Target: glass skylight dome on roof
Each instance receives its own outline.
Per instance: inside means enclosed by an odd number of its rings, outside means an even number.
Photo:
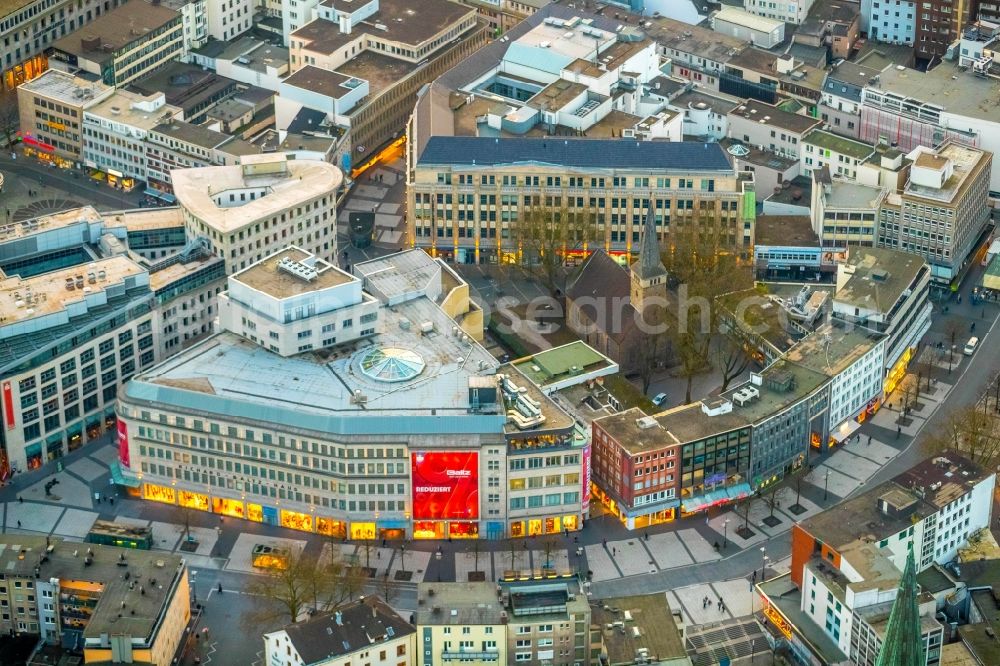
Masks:
[[[420,374],[425,369],[425,364],[421,356],[411,350],[400,348],[386,348],[380,347],[368,351],[361,357],[360,364],[362,372],[371,379],[382,382],[396,382],[409,380]]]

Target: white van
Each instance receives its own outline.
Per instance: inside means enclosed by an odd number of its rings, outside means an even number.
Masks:
[[[964,349],[964,355],[970,356],[974,353],[979,341],[977,337],[971,337],[968,341]]]

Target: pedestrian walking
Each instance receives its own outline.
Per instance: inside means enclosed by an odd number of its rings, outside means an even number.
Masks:
[[[223,591],[223,589],[221,583],[221,582],[219,582],[217,588],[219,594],[220,592],[220,595]],[[205,631],[207,634],[207,629]]]
[[[20,528],[21,526],[21,521],[19,520],[17,520],[17,527]]]
[[[752,573],[752,581],[754,581],[755,582],[757,577],[756,570],[755,568]]]
[[[870,446],[872,440],[872,436],[870,435],[868,436],[867,445]]]
[[[615,556],[616,556],[616,547],[613,547],[612,550],[612,555]]]
[[[603,545],[606,549],[607,545],[607,541],[605,537],[604,539],[602,539]]]

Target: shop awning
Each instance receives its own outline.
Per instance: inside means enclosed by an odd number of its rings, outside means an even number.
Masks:
[[[730,500],[736,500],[746,498],[752,493],[752,489],[749,483],[742,483],[726,488],[726,491]]]
[[[115,485],[137,488],[140,486],[140,479],[130,471],[122,468],[118,460],[111,463],[110,468],[112,480]]]
[[[694,496],[682,502],[681,508],[686,513],[690,513],[700,511],[714,505],[728,502],[730,499],[727,489],[723,489],[713,490],[698,496]]]
[[[843,423],[829,434],[837,443],[842,443],[851,437],[862,425],[852,418]]]

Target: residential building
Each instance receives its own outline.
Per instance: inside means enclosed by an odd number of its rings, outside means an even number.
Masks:
[[[287,26],[286,41],[290,50],[290,70],[292,74],[310,65],[339,74],[348,90],[363,85],[368,87],[367,97],[352,108],[342,108],[342,114],[328,119],[350,129],[351,159],[363,159],[399,137],[411,113],[419,89],[467,57],[485,43],[489,29],[478,21],[475,8],[447,0],[425,0],[418,13],[406,0],[360,0],[356,3],[325,2],[315,7],[315,18],[292,30],[291,15],[306,16],[293,11],[284,14]],[[327,91],[316,91],[314,96],[284,99],[281,95],[276,103],[278,129],[282,131],[302,107],[323,111],[331,104],[324,100],[319,108],[312,106],[312,100]],[[300,6],[312,4],[315,0],[284,0]],[[345,87],[338,87],[334,97],[339,99]]]
[[[379,597],[373,595],[353,600],[334,611],[315,614],[305,620],[288,625],[280,630],[264,634],[264,660],[272,666],[359,666],[366,664],[373,666],[415,666],[418,662],[418,648],[415,629]]]
[[[1,477],[12,469],[30,470],[82,446],[114,426],[114,402],[119,387],[133,375],[212,331],[216,296],[223,286],[223,263],[194,245],[186,249],[182,223],[175,211],[154,210],[103,216],[88,206],[8,226],[0,238],[1,269],[0,294],[6,319],[0,325],[0,379],[4,387]],[[130,242],[138,247],[171,247],[171,253],[152,260],[128,251]]]
[[[886,626],[906,559],[911,556],[917,573],[953,560],[972,534],[990,524],[991,501],[996,475],[948,450],[831,509],[796,523],[792,529],[792,560],[790,573],[757,585],[764,602],[764,614],[785,632],[793,650],[805,658],[812,657],[831,664],[850,659],[852,663],[875,665],[885,634]],[[934,598],[925,594],[919,598],[921,635],[927,664],[939,664],[944,629],[935,618],[937,610]]]
[[[709,93],[695,88],[672,97],[668,103],[668,107],[683,112],[683,136],[699,140],[711,139],[720,140],[728,137],[728,113],[741,103],[741,100],[719,93]]]
[[[852,180],[856,180],[858,167],[875,154],[875,147],[822,129],[813,129],[801,139],[801,164],[803,173],[822,167],[827,166],[832,177]]]
[[[859,138],[862,93],[864,89],[879,72],[871,67],[866,68],[863,64],[844,61],[834,64],[824,80],[822,97],[819,111],[820,117],[824,124],[829,126],[830,132],[855,139]]]
[[[914,45],[916,37],[918,17],[918,3],[908,0],[862,0],[862,14],[863,28],[867,30],[869,39],[880,42],[895,44]]]
[[[832,315],[843,321],[887,334],[883,390],[887,395],[893,391],[906,373],[907,366],[916,354],[921,339],[930,327],[932,306],[929,300],[930,268],[924,259],[914,254],[881,248],[852,247],[847,260],[838,265],[837,288],[832,300]]]
[[[750,13],[772,19],[794,24],[801,24],[807,17],[813,4],[813,0],[794,0],[788,3],[763,0],[744,0],[744,9]]]
[[[751,96],[733,88],[725,89],[724,85],[734,86],[739,77],[737,73],[730,74],[727,64],[750,46],[749,40],[715,31],[701,25],[694,25],[663,16],[644,18],[643,32],[656,42],[660,55],[671,61],[670,73],[674,76],[689,80],[706,90],[717,91],[743,98]]]
[[[812,6],[807,17],[797,29],[793,38],[795,43],[826,49],[831,60],[848,59],[853,53],[855,44],[859,38],[861,24],[859,3],[851,1],[841,2],[820,2]]]
[[[773,105],[782,102],[782,98],[790,98],[798,103],[798,107],[805,115],[816,116],[815,108],[820,101],[826,69],[818,63],[804,60],[793,52],[784,53],[749,47],[736,54],[729,62],[725,72],[720,75],[720,91],[744,98],[749,98]],[[802,45],[794,45],[808,51],[814,48]],[[793,104],[791,111],[797,111]]]
[[[801,140],[809,131],[822,125],[817,118],[785,111],[778,107],[749,98],[728,113],[728,127],[729,137],[747,144],[781,155],[799,159],[802,152]]]
[[[83,161],[86,166],[104,174],[109,185],[130,191],[139,183],[149,182],[146,139],[150,131],[159,124],[171,122],[182,114],[180,109],[166,104],[165,97],[162,93],[145,96],[123,90],[116,90],[113,94],[85,110],[83,116]]]
[[[785,40],[785,21],[768,18],[758,14],[754,14],[733,6],[723,5],[718,11],[712,14],[711,19],[712,29],[719,33],[729,35],[737,39],[743,40],[766,49],[776,46]]]
[[[678,617],[671,609],[665,595],[657,593],[624,597],[605,598],[592,607],[594,632],[600,631],[600,662],[609,666],[630,666],[638,663],[657,664],[667,666],[691,666],[692,662],[686,651],[682,628],[678,627]]]
[[[487,23],[491,31],[498,36],[506,32],[547,4],[552,0],[460,0],[462,3],[476,8],[478,16]]]
[[[818,327],[794,346],[783,358],[830,377],[829,413],[830,445],[836,445],[844,441],[879,408],[883,397],[884,363],[887,335],[866,328],[850,326],[837,319],[832,319]]]
[[[68,0],[18,0],[5,6],[0,17],[0,34],[3,44],[0,48],[0,63],[3,73],[1,84],[3,90],[12,90],[47,71],[49,64],[46,51],[54,41],[81,27],[121,4],[121,0],[83,0],[79,2]]]
[[[917,59],[926,62],[932,66],[941,60],[954,42],[958,41],[963,30],[976,17],[974,8],[978,3],[959,0],[930,0],[930,2],[920,2],[920,19],[915,23],[914,52]]]
[[[482,336],[482,312],[469,298],[467,285],[440,261],[418,249],[355,265],[353,276],[303,250],[289,246],[231,276],[228,294],[220,302],[220,332],[163,364],[135,377],[120,394],[121,464],[142,478],[143,498],[338,537],[444,539],[556,534],[581,529],[589,501],[585,479],[589,440],[586,431],[513,367],[500,365],[476,340]],[[218,433],[204,456],[190,457],[187,452],[200,432]]]
[[[992,61],[1000,33],[1000,25],[979,19],[965,28],[961,36],[959,44],[958,59],[959,66],[970,67],[981,69],[989,67]]]
[[[591,608],[580,582],[575,576],[561,575],[543,579],[504,580],[498,585],[491,582],[419,583],[417,592],[420,603],[416,614],[417,634],[422,651],[421,664],[436,664],[456,660],[484,663],[524,663],[536,666],[543,664],[570,666],[590,664]]]
[[[801,280],[822,278],[836,273],[838,260],[846,256],[846,244],[822,242],[813,229],[811,220],[809,216],[758,215],[755,228],[754,260],[757,278],[764,280]]]
[[[959,277],[970,256],[982,242],[989,216],[988,199],[990,178],[992,170],[992,153],[948,141],[936,149],[918,147],[906,156],[911,162],[908,181],[902,192],[889,194],[879,211],[878,245],[914,253],[924,258],[931,265],[931,282],[944,286]]]
[[[631,252],[639,242],[643,222],[652,212],[658,236],[669,237],[670,229],[713,223],[722,243],[738,253],[746,250],[753,235],[753,211],[744,203],[754,200],[752,180],[736,173],[719,144],[636,141],[432,136],[412,169],[407,194],[408,242],[459,263],[492,263],[509,260],[518,254],[516,219],[535,207],[572,210],[597,217],[597,237],[588,245],[612,252]],[[590,253],[582,247],[572,249],[580,258]]]
[[[5,573],[0,589],[4,610],[0,626],[5,633],[39,633],[46,644],[77,646],[87,663],[146,663],[156,666],[168,666],[178,659],[186,641],[191,613],[188,572],[183,558],[169,553],[125,549],[94,544],[86,548],[58,537],[4,535],[0,540],[0,563]]]
[[[293,244],[322,258],[336,258],[336,197],[344,177],[337,167],[325,162],[287,159],[286,154],[279,154],[245,155],[237,165],[215,166],[176,170],[171,173],[174,195],[183,211],[189,236],[207,238],[214,252],[225,260],[228,274],[247,268],[267,256],[277,244]]]
[[[53,163],[62,168],[77,167],[82,160],[84,110],[104,100],[113,93],[113,88],[96,81],[91,81],[56,70],[50,70],[37,77],[20,85],[17,91],[20,133],[26,152],[41,160]]]
[[[68,34],[53,43],[49,52],[49,61],[54,68],[70,70],[78,69],[96,76],[108,86],[121,87],[145,75],[184,52],[184,39],[181,14],[164,6],[140,0],[132,0],[121,5],[87,24],[86,28]]]

